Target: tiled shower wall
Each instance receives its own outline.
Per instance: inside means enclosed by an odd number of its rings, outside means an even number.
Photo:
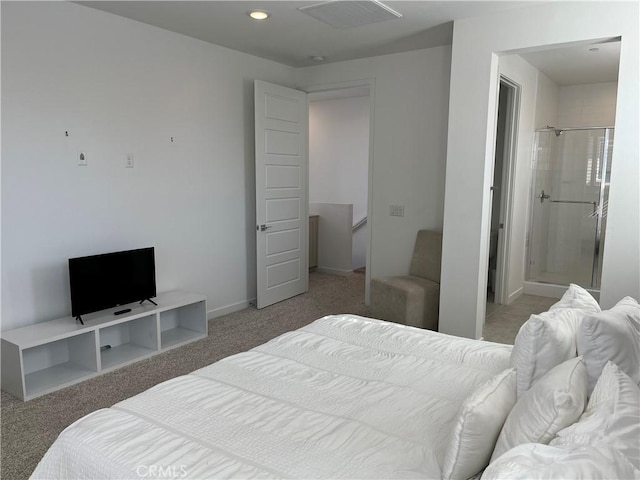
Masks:
[[[558,98],[557,121],[555,126],[562,127],[614,126],[615,122],[617,87],[617,82],[563,86],[559,86]]]

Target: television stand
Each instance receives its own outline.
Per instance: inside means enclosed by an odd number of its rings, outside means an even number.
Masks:
[[[85,315],[83,319],[67,317],[1,332],[1,384],[3,390],[22,400],[26,401],[185,344],[207,337],[206,299],[203,295],[177,291],[160,294],[156,298],[158,305],[133,303]],[[125,308],[132,311],[114,317],[115,312]],[[78,320],[84,320],[84,324],[79,324]]]
[[[149,298],[147,298],[142,300],[141,299],[140,304],[141,304],[146,301],[150,302],[151,303],[156,306],[158,305],[158,304]]]
[[[79,315],[75,317],[76,321],[79,321],[80,323],[80,324],[84,325],[84,323],[80,315]]]

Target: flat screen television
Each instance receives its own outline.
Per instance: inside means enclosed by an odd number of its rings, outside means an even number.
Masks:
[[[156,296],[154,247],[144,248],[69,259],[69,271],[72,315],[83,324],[81,315],[138,301],[142,302],[150,299]]]

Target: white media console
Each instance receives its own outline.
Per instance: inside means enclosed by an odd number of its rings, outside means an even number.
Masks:
[[[162,352],[206,337],[208,333],[206,314],[206,298],[202,295],[177,291],[159,295],[153,299],[157,306],[147,302],[129,304],[83,316],[84,325],[79,324],[72,316],[7,331],[1,333],[1,384],[3,390],[25,401],[43,395]],[[115,316],[114,312],[129,308],[132,310],[127,313]]]

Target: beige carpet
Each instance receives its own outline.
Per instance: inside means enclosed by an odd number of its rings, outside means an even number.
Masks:
[[[312,273],[310,277],[309,292],[289,300],[261,310],[251,308],[209,321],[209,334],[207,338],[136,363],[129,366],[27,402],[20,401],[5,392],[1,394],[0,414],[1,430],[0,455],[1,459],[0,478],[11,480],[28,478],[45,452],[65,427],[81,417],[98,409],[108,407],[168,379],[193,371],[229,355],[250,349],[288,331],[299,328],[325,315],[339,313],[351,313],[368,316],[370,311],[364,304],[364,275],[354,274],[346,277]]]
[[[310,273],[310,292],[261,310],[251,308],[209,321],[209,336],[204,339],[42,397],[24,403],[2,391],[0,407],[1,439],[1,457],[0,478],[14,480],[28,478],[43,455],[62,430],[77,419],[97,409],[108,407],[165,380],[193,371],[229,355],[250,349],[288,331],[299,328],[324,315],[339,313],[352,313],[369,317],[369,309],[364,304],[364,274],[355,274],[345,277],[316,273]],[[540,307],[534,300],[526,300],[521,306],[512,307],[502,316],[496,316],[494,322],[485,327],[485,339],[507,343],[519,328],[520,320],[527,308],[536,310]],[[509,320],[514,321],[518,327],[508,324]]]
[[[535,314],[547,311],[549,307],[558,301],[558,299],[528,295],[522,295],[510,305],[498,305],[490,303],[487,304],[487,315],[485,324],[483,330],[483,336],[485,340],[500,343],[513,344],[516,336],[522,324],[528,319],[531,314]]]

